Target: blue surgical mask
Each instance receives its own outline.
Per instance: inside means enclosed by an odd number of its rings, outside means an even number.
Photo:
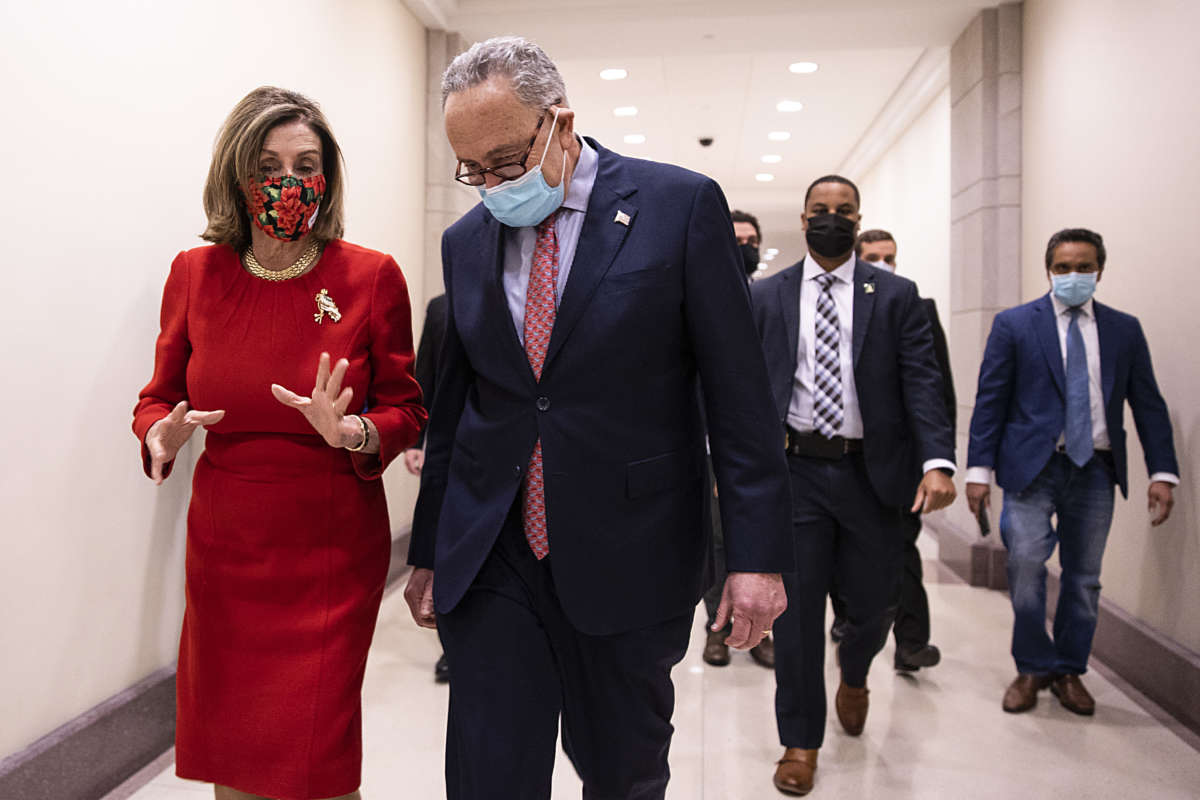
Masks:
[[[1064,274],[1051,275],[1053,295],[1069,307],[1081,306],[1093,297],[1097,283],[1097,272],[1088,273],[1071,272]]]
[[[559,111],[556,107],[551,130],[539,164],[517,179],[506,181],[494,187],[478,187],[479,193],[486,207],[498,221],[511,227],[527,227],[537,225],[562,205],[564,198],[564,187],[566,150],[563,154],[563,172],[557,187],[549,187],[542,172],[542,165],[553,137]]]

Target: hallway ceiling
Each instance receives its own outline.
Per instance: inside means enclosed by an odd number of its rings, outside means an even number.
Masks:
[[[721,184],[732,206],[758,215],[764,230],[764,246],[781,250],[772,267],[793,263],[805,250],[799,220],[805,188],[813,178],[839,168],[926,48],[951,44],[979,9],[994,3],[963,0],[844,0],[837,4],[807,0],[682,1],[678,0],[459,0],[449,15],[449,26],[470,42],[514,32],[537,41],[562,70],[579,131],[624,154],[679,164],[711,176]],[[817,72],[793,75],[788,65],[803,61],[818,63]],[[627,79],[601,80],[600,71],[611,68],[627,69]],[[801,111],[785,112],[775,108],[782,99],[803,103]],[[636,117],[615,117],[614,107],[636,106]],[[789,131],[789,141],[769,141],[771,131]],[[645,135],[644,144],[625,143],[628,134]],[[763,155],[782,156],[779,163],[762,163]],[[755,179],[760,172],[775,176],[769,183]],[[713,145],[701,147],[699,137],[712,137]]]

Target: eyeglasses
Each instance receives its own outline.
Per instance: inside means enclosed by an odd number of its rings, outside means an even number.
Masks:
[[[493,174],[505,181],[517,179],[527,172],[526,163],[538,136],[545,119],[544,112],[539,120],[534,132],[525,151],[519,160],[505,163],[493,167],[464,172],[464,164],[459,160],[454,179],[469,186],[479,186],[484,185],[487,173]]]

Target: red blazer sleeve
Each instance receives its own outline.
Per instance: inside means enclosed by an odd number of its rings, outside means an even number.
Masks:
[[[376,275],[372,296],[370,327],[369,362],[371,374],[367,400],[368,411],[363,415],[374,423],[380,436],[380,450],[378,454],[351,454],[355,470],[364,479],[377,479],[393,459],[416,442],[427,416],[422,404],[420,387],[413,374],[414,358],[409,295],[402,272],[393,259],[389,258]]]
[[[133,413],[133,430],[141,445],[143,470],[150,477],[150,456],[144,441],[149,428],[156,422],[167,415],[177,403],[187,398],[186,373],[191,351],[191,345],[188,336],[187,315],[189,299],[189,273],[186,253],[182,252],[173,261],[164,289],[160,315],[160,332],[156,341],[154,373],[150,381],[141,391]],[[164,478],[170,474],[173,462],[164,466]]]

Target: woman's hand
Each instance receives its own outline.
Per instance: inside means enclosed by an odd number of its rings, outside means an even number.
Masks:
[[[362,439],[362,426],[354,419],[346,420],[345,413],[353,397],[352,387],[342,388],[342,383],[349,367],[348,359],[340,359],[331,370],[329,353],[321,353],[315,384],[311,397],[303,397],[277,384],[271,384],[271,391],[278,401],[301,412],[310,424],[330,446],[339,448],[356,446]]]
[[[174,460],[178,452],[190,438],[197,427],[213,425],[220,421],[226,413],[223,409],[209,412],[189,410],[187,401],[180,401],[167,416],[154,423],[147,432],[145,442],[151,458],[151,476],[156,485],[161,485],[164,479],[163,474],[164,466]]]

